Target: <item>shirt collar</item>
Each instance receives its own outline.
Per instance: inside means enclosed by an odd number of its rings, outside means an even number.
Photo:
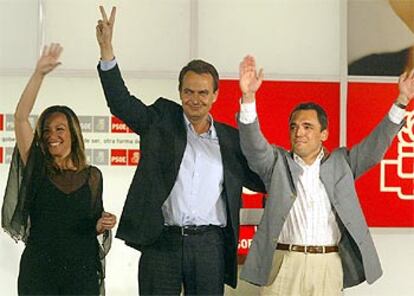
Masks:
[[[198,136],[207,138],[216,139],[217,137],[217,133],[214,125],[214,121],[212,115],[210,114],[208,114],[208,121],[210,122],[210,126],[208,130],[204,133]],[[194,129],[191,123],[185,113],[183,113],[184,118],[186,127],[188,132],[189,131],[193,133],[193,134],[197,134]]]
[[[320,163],[323,158],[324,158],[325,154],[323,147],[318,154],[314,162],[313,163],[309,165],[305,163],[303,159],[298,155],[295,153],[293,153],[293,157],[296,163],[297,163],[303,167],[308,167],[314,165],[316,163]]]

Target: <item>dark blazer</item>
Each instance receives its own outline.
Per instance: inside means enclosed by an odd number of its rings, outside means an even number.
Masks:
[[[187,142],[186,130],[182,106],[170,100],[160,98],[151,105],[147,106],[137,98],[131,95],[125,85],[120,72],[118,66],[108,71],[101,71],[98,65],[98,69],[106,100],[112,114],[124,121],[132,130],[140,136],[140,142],[141,158],[131,183],[120,221],[116,237],[124,240],[126,244],[140,250],[143,246],[152,244],[160,235],[164,226],[164,220],[161,208],[173,187],[176,180]],[[224,232],[225,242],[225,283],[233,287],[237,285],[237,249],[239,233],[239,210],[241,206],[241,199],[242,185],[254,191],[264,192],[264,186],[259,177],[250,170],[240,148],[238,131],[234,128],[218,122],[214,122],[214,126],[217,132],[223,164],[224,176],[224,196],[226,203],[228,221]]]

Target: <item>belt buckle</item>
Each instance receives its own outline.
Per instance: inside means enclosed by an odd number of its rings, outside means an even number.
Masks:
[[[326,252],[326,248],[324,244],[322,247],[322,253],[325,254]]]
[[[304,247],[304,254],[306,255],[309,253],[307,251],[308,247],[306,244]]]
[[[181,235],[185,237],[185,236],[189,236],[187,235],[189,234],[185,233],[185,228],[186,230],[185,226],[182,226],[181,229]]]

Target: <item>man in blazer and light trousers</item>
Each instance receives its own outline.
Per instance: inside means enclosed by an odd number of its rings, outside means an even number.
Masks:
[[[254,57],[246,56],[240,66],[240,86],[243,95],[239,117],[240,143],[249,165],[262,179],[269,195],[265,205],[264,213],[240,276],[244,280],[262,287],[260,291],[262,295],[300,296],[305,295],[342,295],[343,289],[366,281],[371,284],[383,274],[377,253],[360,205],[354,183],[356,179],[379,162],[404,123],[405,108],[414,95],[414,72],[402,74],[399,80],[399,95],[389,112],[372,132],[358,144],[349,149],[343,147],[330,152],[323,147],[323,143],[328,137],[328,130],[326,113],[319,105],[312,103],[299,104],[291,113],[289,122],[291,151],[269,144],[261,132],[255,106],[255,94],[261,84],[263,76],[262,69],[257,75]]]

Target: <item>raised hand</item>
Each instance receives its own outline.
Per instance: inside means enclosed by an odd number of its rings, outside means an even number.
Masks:
[[[115,226],[116,222],[116,216],[108,212],[102,212],[102,214],[100,218],[98,220],[96,226],[96,230],[98,234],[100,234],[107,230],[109,230],[113,228]]]
[[[41,57],[40,57],[38,61],[34,72],[43,76],[49,73],[53,70],[59,65],[62,63],[58,60],[64,48],[57,43],[51,43],[50,46],[44,46]]]
[[[413,99],[414,95],[414,69],[409,72],[404,72],[399,78],[399,88],[400,94],[398,98],[397,99],[397,103],[399,103],[405,106]]]
[[[253,56],[247,55],[240,64],[239,73],[240,79],[239,83],[243,96],[243,102],[250,102],[254,100],[256,91],[258,90],[263,80],[263,69],[260,69],[259,73],[257,73],[255,60]]]
[[[116,11],[116,7],[112,7],[111,13],[109,19],[108,18],[103,6],[99,6],[100,11],[103,19],[98,20],[98,23],[96,27],[96,35],[98,43],[100,47],[101,53],[101,58],[104,60],[109,60],[113,59],[114,55],[113,56],[112,39],[113,31],[115,20]]]

